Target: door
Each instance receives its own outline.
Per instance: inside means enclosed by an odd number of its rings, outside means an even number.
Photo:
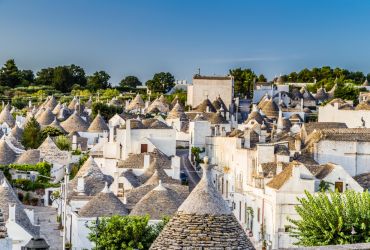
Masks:
[[[148,144],[141,144],[141,153],[145,153],[148,152]]]

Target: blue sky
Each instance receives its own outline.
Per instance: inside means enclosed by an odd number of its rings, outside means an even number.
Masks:
[[[292,0],[272,1],[257,0],[253,1],[241,0],[134,0],[130,1],[108,0],[65,0],[61,1],[39,0],[0,0],[0,64],[13,57],[20,68],[37,70],[49,66],[76,64],[82,66],[89,74],[97,70],[106,70],[112,77],[111,82],[116,83],[125,75],[137,75],[143,81],[148,80],[155,72],[168,71],[174,74],[177,79],[190,79],[199,67],[202,74],[226,74],[231,67],[249,67],[258,73],[263,73],[270,78],[276,75],[287,73],[309,67],[326,65],[337,66],[370,73],[370,1],[331,0],[321,1],[317,0],[303,1]]]

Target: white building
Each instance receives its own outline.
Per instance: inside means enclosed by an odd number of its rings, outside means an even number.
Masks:
[[[363,127],[370,128],[370,105],[367,100],[359,103],[355,108],[351,103],[346,102],[340,99],[335,99],[330,102],[324,106],[319,106],[318,117],[318,122],[339,122],[344,123],[350,128],[358,128]]]
[[[216,166],[213,172],[213,182],[233,210],[235,216],[254,241],[256,246],[260,245],[262,238],[266,240],[272,249],[292,247],[295,240],[289,236],[288,230],[291,225],[287,218],[296,219],[298,215],[293,207],[298,204],[297,197],[304,197],[305,189],[311,193],[319,192],[324,183],[330,183],[328,188],[332,190],[336,188],[341,191],[352,189],[359,191],[364,190],[351,176],[346,170],[346,166],[333,163],[329,163],[328,159],[319,163],[302,153],[301,147],[302,143],[300,137],[285,136],[275,142],[265,143],[266,138],[251,130],[231,134],[231,136],[206,137],[206,154]],[[260,235],[263,226],[266,235]]]

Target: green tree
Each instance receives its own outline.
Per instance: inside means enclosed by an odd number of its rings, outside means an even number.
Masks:
[[[340,98],[344,100],[351,100],[355,103],[354,104],[358,103],[358,100],[360,89],[352,84],[338,84],[338,88],[335,90],[334,95],[335,98]]]
[[[69,138],[63,135],[58,135],[60,136],[56,137],[55,143],[61,151],[62,150],[71,150],[71,142]]]
[[[82,67],[72,64],[68,67],[71,75],[72,81],[72,85],[78,85],[82,87],[86,86],[87,82],[86,75],[84,70]]]
[[[71,89],[72,84],[73,86],[73,78],[70,71],[67,66],[56,66],[53,73],[52,85],[54,88],[63,92],[69,92]]]
[[[125,78],[120,81],[119,85],[122,90],[125,90],[134,89],[138,86],[142,85],[142,82],[135,76],[126,76]]]
[[[94,118],[98,113],[100,111],[101,116],[107,121],[111,118],[116,114],[119,114],[123,112],[123,108],[121,107],[114,106],[110,106],[104,103],[98,102],[97,103],[93,103],[92,108],[92,114]]]
[[[301,202],[295,208],[301,218],[297,220],[288,219],[294,226],[290,231],[291,236],[297,238],[297,245],[307,246],[333,245],[366,242],[370,242],[370,194],[367,192],[356,192],[352,190],[348,190],[343,193],[335,192],[326,193],[322,192],[317,195],[313,195],[305,191],[306,197],[297,199]],[[352,233],[354,229],[355,234]]]
[[[102,218],[97,226],[95,222],[89,227],[90,231],[88,238],[96,245],[95,249],[102,249],[119,250],[123,249],[127,250],[142,249],[149,249],[150,246],[159,234],[169,219],[165,219],[157,225],[149,225],[149,216],[123,216],[115,215],[109,218]]]
[[[53,137],[60,136],[58,135],[63,135],[64,133],[59,129],[55,127],[48,126],[44,128],[41,131],[41,140],[44,141],[48,136]]]
[[[237,69],[233,69],[229,70],[230,76],[231,74],[234,78],[234,92],[236,96],[242,97],[247,96],[247,98],[252,98],[253,94],[253,87],[254,81],[258,79],[257,78],[256,74],[250,69],[246,69],[236,68]]]
[[[87,79],[87,88],[92,91],[96,91],[99,89],[105,89],[110,87],[111,86],[109,82],[110,77],[109,74],[104,71],[96,71],[92,76],[88,76]]]
[[[26,124],[24,128],[23,136],[22,137],[22,142],[23,146],[27,149],[31,148],[32,149],[38,148],[42,142],[41,137],[41,129],[39,124],[33,116]]]
[[[21,83],[21,77],[20,72],[18,68],[15,63],[14,59],[10,59],[6,61],[4,65],[0,70],[0,85],[3,86],[15,87]]]
[[[261,82],[267,82],[267,78],[262,74],[261,73],[258,77],[258,80],[256,81]]]
[[[34,74],[32,70],[21,70],[20,73],[21,80],[21,84],[24,86],[28,86],[34,83],[35,79],[35,78]]]
[[[36,77],[35,82],[37,85],[51,85],[53,81],[54,75],[54,68],[49,68],[51,67],[42,69],[36,73]]]
[[[172,89],[174,87],[175,83],[175,79],[173,75],[171,73],[167,72],[159,72],[161,73],[156,73],[151,80],[149,80],[146,82],[146,86],[153,92],[166,93]]]

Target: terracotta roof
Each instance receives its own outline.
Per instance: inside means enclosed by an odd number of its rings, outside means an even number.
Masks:
[[[85,132],[87,131],[89,127],[88,123],[84,120],[75,112],[67,119],[60,124],[65,131],[69,133],[74,132]]]
[[[120,200],[120,199],[109,190],[106,183],[106,185],[103,190],[97,194],[87,203],[78,211],[79,216],[84,217],[109,217],[115,215],[119,215],[123,216],[128,214],[128,211],[124,204]]]
[[[98,132],[109,131],[109,127],[108,126],[105,122],[103,118],[100,114],[100,111],[96,116],[95,118],[90,125],[87,131],[90,132]]]
[[[245,233],[228,206],[213,184],[211,177],[210,167],[208,164],[208,159],[205,159],[205,163],[203,166],[203,175],[201,180],[191,193],[179,208],[177,212],[167,224],[152,245],[150,249],[156,250],[159,249],[201,249],[205,248],[214,249],[254,249],[253,245],[248,239]]]
[[[166,216],[172,216],[176,212],[178,208],[184,200],[184,197],[181,196],[176,192],[159,183],[155,188],[150,191],[143,197],[140,200],[133,208],[130,215],[144,215],[148,214],[152,220],[159,220]]]

